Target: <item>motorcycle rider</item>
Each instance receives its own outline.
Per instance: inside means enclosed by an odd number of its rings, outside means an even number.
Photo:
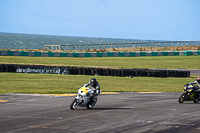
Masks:
[[[97,81],[96,78],[93,78],[86,84],[82,86],[85,87],[92,86],[90,87],[94,90],[94,94],[90,97],[92,101],[96,100],[100,93],[100,85]]]
[[[200,77],[197,77],[196,81],[189,83],[190,84],[197,84],[198,89],[200,89]]]
[[[200,89],[200,77],[198,77],[197,76],[196,81],[189,83],[189,85],[192,84],[197,84],[197,88],[198,89],[194,90],[195,94],[195,97],[198,98],[199,97]]]

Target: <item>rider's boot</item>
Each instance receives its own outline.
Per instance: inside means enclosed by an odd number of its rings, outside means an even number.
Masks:
[[[97,96],[94,95],[90,97],[90,101],[93,102],[97,100]]]

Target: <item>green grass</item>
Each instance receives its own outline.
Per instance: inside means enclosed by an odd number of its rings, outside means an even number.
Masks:
[[[38,93],[42,94],[46,93],[50,94],[52,93],[56,94],[61,93],[77,93],[77,88],[86,83],[92,78],[95,76],[75,75],[68,75],[46,74],[33,74],[11,73],[0,73],[0,93]],[[131,78],[123,77],[101,76],[97,76],[95,77],[99,82],[101,86],[101,90],[104,92],[182,92],[183,90],[183,85],[187,83],[191,82],[195,80],[195,77],[191,78],[166,78],[144,77],[135,77]]]
[[[83,58],[57,57],[33,57],[11,56],[0,56],[0,63],[14,63],[35,64],[60,65],[98,67],[123,68],[153,68],[176,69],[199,69],[200,65],[199,60],[200,60],[200,56],[168,56],[146,57],[105,57]],[[76,75],[68,75],[46,74],[32,74],[10,73],[0,73],[0,93],[77,93],[77,88],[82,85],[88,82],[94,76]],[[101,86],[101,91],[114,92],[183,92],[183,85],[190,82],[195,81],[196,76],[193,76],[193,78],[166,78],[144,77],[139,77],[129,78],[123,77],[101,76],[96,77],[99,82]]]
[[[199,69],[200,65],[199,60],[200,60],[200,56],[165,56],[145,57],[94,57],[84,58],[64,57],[32,57],[12,56],[0,56],[0,63],[18,63],[33,64],[37,64],[58,65],[68,65],[77,66],[100,67],[121,68],[154,68],[175,69]]]

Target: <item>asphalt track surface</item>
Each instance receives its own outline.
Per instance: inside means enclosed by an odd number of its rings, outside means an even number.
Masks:
[[[192,101],[181,104],[178,103],[178,99],[181,93],[121,93],[119,94],[102,94],[98,97],[98,101],[94,108],[89,110],[85,108],[80,107],[75,110],[70,110],[70,104],[74,97],[75,96],[54,96],[38,95],[4,94],[5,95],[0,94],[0,132],[3,133],[64,133],[68,132],[73,133],[119,133],[123,132],[128,133],[154,133],[159,132],[166,133],[170,132],[171,133],[200,133],[200,103],[194,104]]]
[[[200,75],[200,69],[177,69],[179,70],[183,70],[190,71],[190,75]]]

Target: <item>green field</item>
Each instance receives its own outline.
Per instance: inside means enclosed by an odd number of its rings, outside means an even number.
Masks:
[[[77,88],[86,83],[92,78],[95,76],[76,75],[69,75],[47,74],[34,74],[12,73],[0,73],[0,82],[1,86],[0,89],[0,93],[50,93],[48,94],[55,93],[75,93],[77,92]],[[165,78],[143,77],[136,77],[130,78],[124,77],[102,76],[96,76],[94,77],[98,80],[101,86],[101,90],[104,92],[182,92],[183,90],[183,85],[187,83],[191,82],[195,80],[195,78]]]
[[[164,56],[144,57],[94,57],[84,58],[78,57],[80,58],[70,57],[32,57],[12,56],[0,56],[0,63],[18,63],[33,64],[37,64],[58,65],[62,65],[83,66],[89,66],[100,67],[121,68],[154,68],[175,69],[198,69],[200,68],[200,64],[199,59],[200,61],[200,56]]]
[[[81,66],[109,67],[114,68],[156,68],[179,69],[183,68],[186,69],[198,69],[200,65],[199,60],[200,56],[173,56],[151,57],[112,57],[90,58],[77,58],[55,57],[26,57],[4,56],[0,56],[0,63],[12,63],[39,64],[58,65]],[[77,88],[86,83],[94,76],[78,75],[68,75],[46,74],[33,74],[11,73],[0,73],[0,93],[41,93],[39,94],[48,93],[77,93]],[[102,76],[95,76],[100,83],[102,92],[166,92],[183,92],[183,85],[190,82],[195,81],[197,74],[196,76],[192,75],[191,78],[166,78],[144,77],[136,77],[130,78],[124,77]]]

